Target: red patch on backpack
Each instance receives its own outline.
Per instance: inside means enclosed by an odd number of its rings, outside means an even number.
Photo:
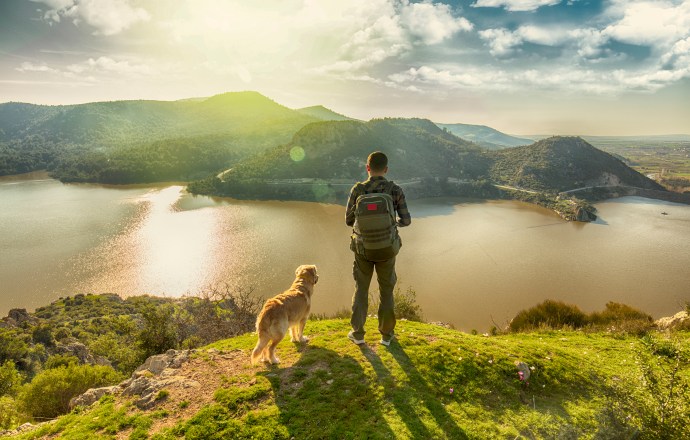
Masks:
[[[371,204],[367,204],[367,210],[370,211],[376,211],[378,209],[378,205],[374,203],[369,203]]]

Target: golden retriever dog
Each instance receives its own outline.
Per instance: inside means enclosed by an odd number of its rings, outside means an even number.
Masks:
[[[259,359],[263,362],[269,362],[275,364],[279,363],[279,359],[275,355],[276,346],[284,337],[289,327],[292,342],[304,342],[308,339],[303,336],[303,330],[310,312],[311,300],[315,285],[318,281],[317,269],[315,265],[301,265],[296,270],[296,277],[289,290],[267,300],[257,318],[256,325],[256,330],[258,334],[258,341],[251,355],[251,363],[256,364]]]

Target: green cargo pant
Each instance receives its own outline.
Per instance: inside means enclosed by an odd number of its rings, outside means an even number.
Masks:
[[[355,251],[354,256],[353,272],[356,288],[353,298],[351,323],[354,337],[363,340],[365,332],[364,327],[367,316],[369,297],[369,289],[374,269],[376,270],[380,293],[380,300],[378,312],[379,331],[385,341],[393,337],[396,322],[394,311],[394,305],[393,292],[397,279],[395,271],[395,257],[386,261],[376,262],[367,260]]]

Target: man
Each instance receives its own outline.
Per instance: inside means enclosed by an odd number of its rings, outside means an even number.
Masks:
[[[395,257],[401,245],[396,226],[404,227],[410,225],[411,219],[402,188],[384,177],[388,171],[388,158],[383,152],[374,152],[368,156],[366,168],[369,177],[367,181],[355,184],[351,191],[346,210],[346,224],[353,227],[351,249],[354,253],[353,275],[356,287],[353,299],[351,325],[353,330],[348,333],[348,338],[358,345],[365,343],[364,338],[369,296],[369,288],[374,270],[376,271],[380,294],[380,303],[378,311],[379,331],[381,335],[380,343],[388,347],[394,335],[395,322],[393,292],[397,280],[395,269]],[[381,215],[376,215],[378,209]]]

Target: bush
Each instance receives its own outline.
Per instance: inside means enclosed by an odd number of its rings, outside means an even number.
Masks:
[[[16,368],[14,362],[7,360],[4,364],[0,365],[0,397],[7,395],[15,395],[23,380],[21,375]]]
[[[408,287],[404,293],[398,285],[394,291],[394,310],[396,319],[406,319],[412,321],[422,322],[423,320],[421,307],[416,302],[416,292],[412,287]],[[373,298],[369,303],[369,314],[377,314],[380,302],[379,298]]]
[[[513,332],[527,331],[545,327],[556,329],[566,327],[579,328],[584,326],[588,322],[587,317],[577,306],[564,303],[560,301],[547,300],[542,303],[529,309],[519,312],[511,321],[509,325],[509,330]]]
[[[5,430],[12,429],[18,426],[27,420],[26,416],[19,412],[17,408],[17,402],[12,398],[8,396],[2,396],[0,399],[0,430],[4,429]]]
[[[177,330],[173,318],[175,311],[174,306],[166,304],[158,306],[147,304],[142,311],[142,317],[144,321],[144,327],[139,334],[138,338],[140,347],[144,352],[146,357],[164,352],[169,349],[177,347]]]
[[[654,327],[654,321],[652,317],[646,313],[627,305],[613,302],[608,302],[605,307],[604,311],[591,313],[588,318],[594,330],[599,330],[603,328],[611,332],[619,334],[631,334],[640,336],[646,333]]]
[[[81,394],[91,388],[111,385],[123,380],[124,376],[115,371],[112,367],[70,364],[69,366],[61,366],[57,368],[46,370],[36,376],[30,384],[25,385],[18,397],[21,406],[27,414],[37,418],[54,418],[69,411],[69,402],[72,398]]]
[[[47,347],[54,346],[55,342],[51,329],[51,326],[48,324],[40,324],[33,328],[32,335],[33,342],[37,344],[39,343]]]
[[[612,302],[608,302],[605,307],[605,311],[591,313],[589,317],[590,322],[595,325],[606,325],[618,323],[625,321],[642,321],[650,323],[653,323],[653,318],[648,314],[632,307],[624,304]]]
[[[608,406],[612,410],[609,417],[617,425],[627,427],[628,434],[636,434],[629,438],[650,439],[677,439],[686,438],[690,428],[690,402],[687,397],[687,391],[690,387],[690,379],[687,375],[687,368],[690,362],[690,355],[681,343],[682,337],[672,336],[659,336],[650,333],[641,339],[642,343],[635,351],[635,362],[640,365],[642,377],[627,378],[620,382],[614,384],[610,391]],[[626,433],[619,429],[620,436]]]
[[[93,355],[104,357],[108,359],[118,371],[128,374],[134,371],[145,359],[144,353],[133,341],[132,335],[120,336],[113,332],[109,332],[99,336],[94,340],[89,343],[89,349]]]
[[[53,369],[61,367],[68,367],[72,365],[78,365],[80,362],[76,356],[63,354],[57,354],[49,357],[44,365],[44,370]]]

